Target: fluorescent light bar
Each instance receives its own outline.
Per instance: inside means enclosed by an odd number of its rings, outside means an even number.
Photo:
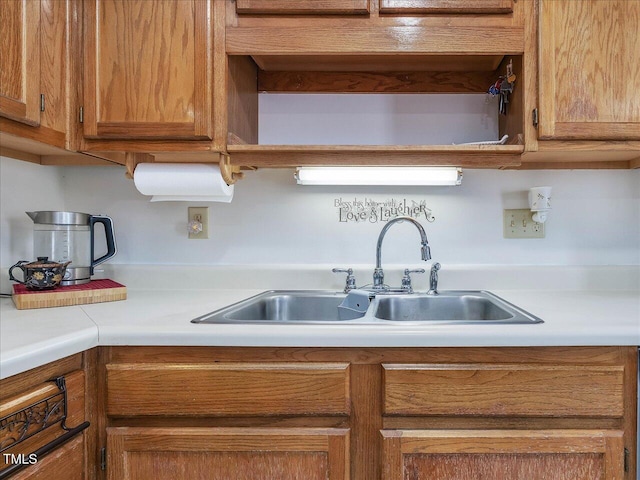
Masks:
[[[460,185],[462,180],[462,169],[458,167],[297,167],[295,176],[297,183],[301,185],[392,185],[414,186],[437,186]]]

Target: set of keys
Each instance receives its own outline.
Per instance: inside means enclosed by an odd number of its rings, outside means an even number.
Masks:
[[[499,95],[499,110],[500,114],[505,115],[507,114],[507,109],[509,102],[509,98],[513,91],[516,79],[516,76],[513,72],[513,66],[511,61],[507,66],[507,72],[506,76],[500,76],[494,84],[490,86],[487,93],[493,96]]]

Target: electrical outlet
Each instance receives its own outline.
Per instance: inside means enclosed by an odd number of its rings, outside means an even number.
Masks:
[[[188,207],[188,224],[191,224],[191,222],[198,222],[202,224],[202,231],[196,232],[189,231],[188,236],[189,239],[208,239],[208,235],[209,217],[208,207]]]
[[[504,238],[545,238],[545,224],[536,222],[532,218],[532,212],[528,209],[505,209],[503,217],[504,234]]]

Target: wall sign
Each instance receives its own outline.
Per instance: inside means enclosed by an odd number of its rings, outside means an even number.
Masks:
[[[363,200],[356,197],[352,199],[335,198],[334,205],[338,210],[339,222],[343,223],[348,222],[366,222],[371,223],[386,222],[398,216],[409,216],[416,219],[423,218],[430,223],[436,220],[431,211],[426,205],[426,200],[417,201],[405,198],[401,199],[389,199],[381,201],[365,197]]]

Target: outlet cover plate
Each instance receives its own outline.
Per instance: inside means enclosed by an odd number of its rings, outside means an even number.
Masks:
[[[545,238],[545,224],[536,222],[532,218],[532,212],[528,209],[504,209],[503,220],[503,226],[504,238],[514,238],[518,239],[527,238]]]
[[[209,237],[208,226],[209,228],[209,214],[208,207],[188,207],[188,223],[197,219],[202,223],[202,231],[198,233],[193,233],[189,232],[188,237],[190,239],[208,239]]]

